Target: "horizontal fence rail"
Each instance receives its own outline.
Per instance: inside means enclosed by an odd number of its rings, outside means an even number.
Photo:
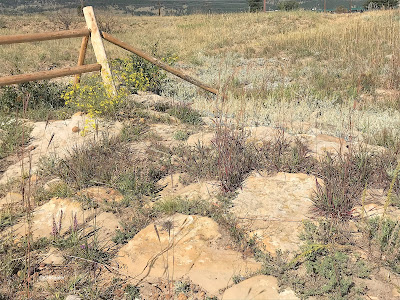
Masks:
[[[49,79],[85,73],[97,71],[101,70],[101,64],[90,64],[88,65],[79,66],[46,71],[44,71],[27,74],[15,75],[12,76],[0,77],[0,86],[22,83],[32,81]]]
[[[90,31],[87,29],[80,29],[78,30],[68,30],[52,32],[47,32],[32,34],[22,34],[16,35],[0,36],[0,45],[9,44],[20,43],[52,40],[77,37],[88,36],[90,35]]]
[[[207,85],[194,78],[193,78],[179,70],[172,67],[159,60],[128,44],[124,42],[117,39],[109,34],[102,32],[102,37],[109,42],[120,47],[137,55],[157,66],[197,86],[214,94],[218,95],[218,90]]]
[[[88,28],[84,29],[58,31],[41,33],[0,36],[0,45],[41,41],[78,37],[83,37],[79,54],[78,62],[78,66],[60,69],[24,74],[2,77],[0,77],[0,86],[23,83],[25,82],[50,79],[60,77],[75,75],[75,84],[79,83],[81,74],[90,72],[101,71],[104,83],[111,88],[111,95],[116,95],[116,91],[111,72],[102,40],[104,39],[111,43],[135,54],[164,70],[173,74],[178,77],[211,93],[218,95],[218,89],[213,88],[186,74],[182,71],[172,67],[156,58],[151,56],[136,48],[106,33],[99,30],[92,6],[88,6],[83,8],[84,17]],[[98,64],[84,65],[84,61],[89,38],[89,36]]]

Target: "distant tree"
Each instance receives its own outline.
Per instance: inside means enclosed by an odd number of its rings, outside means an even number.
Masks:
[[[248,3],[250,8],[250,12],[254,12],[261,11],[263,8],[263,0],[248,0]]]
[[[77,11],[78,16],[82,16],[81,17],[83,16],[84,0],[78,0]]]
[[[339,14],[342,13],[347,13],[348,11],[348,9],[343,6],[338,6],[337,8],[336,6],[335,12]]]
[[[299,5],[297,1],[293,0],[289,0],[287,1],[279,2],[278,4],[278,8],[279,10],[283,10],[287,11],[294,10],[299,8]]]
[[[382,8],[391,8],[395,7],[399,5],[399,0],[368,0],[364,3],[364,7],[367,9]]]

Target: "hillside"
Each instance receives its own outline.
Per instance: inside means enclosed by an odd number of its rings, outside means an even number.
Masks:
[[[179,15],[198,13],[216,13],[239,12],[244,12],[248,11],[248,2],[245,0],[205,0],[201,1],[187,0],[138,0],[134,1],[126,0],[114,0],[110,1],[100,0],[85,0],[85,5],[90,5],[102,9],[111,8],[135,15],[146,14],[150,14],[157,15],[159,6],[162,6],[164,14]],[[3,0],[2,4],[8,13],[17,12],[34,13],[52,10],[55,8],[76,8],[79,1],[74,1],[70,0],[64,1],[59,0],[53,1]],[[323,10],[324,6],[323,0],[307,0],[299,2],[301,8],[308,9],[314,9],[319,11]],[[327,1],[327,10],[335,10],[338,6],[349,7],[349,1],[342,0]],[[279,1],[275,0],[267,0],[267,10],[275,10]],[[355,7],[361,7],[365,1],[361,0],[354,0],[350,3]]]
[[[3,87],[0,93],[0,299],[113,299],[117,300],[146,299],[210,300],[221,299],[396,299],[400,297],[400,39],[400,10],[338,15],[303,11],[264,13],[198,14],[187,16],[128,16],[95,9],[101,29],[149,53],[220,91],[217,96],[200,89],[106,42],[105,47],[119,93],[110,96],[98,73],[84,74],[79,85],[72,85],[72,77]],[[7,75],[76,65],[81,38],[0,46],[0,75]],[[65,16],[71,29],[86,27],[82,18],[63,10],[22,16],[0,15],[0,35],[66,30]],[[90,43],[85,63],[96,62]]]

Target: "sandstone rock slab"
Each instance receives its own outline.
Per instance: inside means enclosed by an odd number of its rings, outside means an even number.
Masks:
[[[303,229],[302,220],[308,218],[312,202],[310,198],[314,190],[316,183],[316,177],[303,174],[294,174],[282,172],[272,176],[257,174],[253,174],[245,180],[242,190],[240,190],[238,195],[233,201],[233,206],[231,210],[235,215],[241,219],[245,228],[249,228],[253,234],[256,234],[264,243],[267,251],[275,254],[278,249],[285,251],[294,251],[299,249],[300,241],[298,236]]]
[[[30,137],[31,141],[27,148],[32,150],[28,150],[23,161],[25,166],[29,166],[29,151],[32,168],[31,173],[35,173],[39,161],[42,156],[53,154],[59,157],[64,157],[74,146],[79,146],[88,141],[92,141],[95,137],[101,138],[103,132],[111,136],[118,134],[121,130],[123,126],[120,122],[109,123],[105,122],[99,122],[97,133],[95,132],[88,131],[86,135],[81,135],[73,132],[72,127],[84,127],[89,118],[83,114],[78,114],[67,120],[63,120],[44,122],[37,122],[33,123],[33,128]],[[0,184],[7,183],[7,181],[13,178],[21,176],[21,160],[8,168],[0,179]],[[27,170],[25,167],[25,173]]]
[[[173,216],[162,219],[155,223],[148,226],[137,234],[132,240],[119,251],[117,261],[122,268],[124,272],[137,279],[155,280],[159,278],[172,278],[188,277],[193,283],[197,284],[212,294],[218,294],[219,290],[231,284],[233,275],[243,274],[257,270],[261,266],[252,259],[244,259],[241,254],[235,251],[219,248],[217,242],[221,235],[218,224],[209,218],[205,217],[176,214]]]
[[[84,196],[92,200],[93,202],[100,203],[120,202],[124,198],[122,194],[118,191],[114,189],[106,187],[98,186],[93,186],[88,188],[87,188],[79,192],[78,195]]]
[[[184,198],[188,200],[197,200],[195,199],[209,200],[214,199],[220,191],[220,187],[218,181],[204,181],[192,183],[188,185],[182,185],[181,178],[186,174],[182,173],[177,173],[170,176],[165,177],[158,181],[158,185],[164,188],[159,194],[162,199],[174,197],[180,197]]]
[[[73,228],[75,224],[75,215],[76,217],[76,221],[79,225],[86,222],[93,214],[93,212],[83,210],[80,203],[67,198],[54,198],[43,205],[36,208],[32,214],[32,223],[31,230],[33,239],[38,239],[42,237],[51,237],[54,233],[54,231],[58,231],[61,236],[72,227]],[[12,228],[16,236],[23,236],[27,234],[28,228],[27,224],[21,221],[15,225]]]
[[[227,300],[235,300],[239,299],[244,300],[291,300],[299,299],[291,289],[287,289],[279,293],[279,288],[277,279],[272,276],[260,275],[258,276],[252,277],[237,284],[226,290],[223,295],[222,299]]]

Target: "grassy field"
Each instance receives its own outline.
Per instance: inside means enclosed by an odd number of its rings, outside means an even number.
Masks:
[[[213,96],[171,75],[166,75],[128,55],[125,51],[105,42],[105,47],[121,92],[116,98],[109,98],[96,77],[83,76],[83,84],[76,88],[65,86],[72,78],[66,78],[5,88],[0,91],[0,175],[20,160],[21,153],[41,150],[35,147],[22,150],[29,141],[28,135],[35,130],[32,121],[45,121],[45,128],[57,120],[62,123],[77,111],[84,111],[75,117],[87,116],[88,122],[67,130],[85,136],[87,127],[93,131],[93,140],[72,149],[65,157],[43,156],[36,174],[21,173],[20,178],[0,186],[0,199],[9,192],[21,193],[26,204],[0,210],[0,228],[7,238],[0,245],[0,298],[35,296],[39,299],[62,299],[72,291],[85,299],[110,299],[116,292],[121,293],[120,299],[136,299],[140,293],[138,287],[130,285],[120,273],[110,273],[106,279],[97,277],[96,270],[101,266],[107,269],[119,249],[146,226],[166,215],[177,213],[205,216],[217,222],[236,250],[253,257],[263,264],[260,274],[277,276],[281,287],[291,287],[299,297],[320,297],[324,299],[351,299],[368,297],[368,289],[358,282],[375,276],[381,267],[400,275],[400,222],[385,217],[386,210],[400,207],[399,155],[400,135],[400,10],[389,10],[352,14],[325,14],[306,11],[183,16],[179,17],[132,17],[98,11],[97,16],[101,28],[130,44],[167,61],[221,91],[224,96]],[[280,253],[272,258],[239,224],[238,218],[231,212],[232,203],[251,171],[273,174],[279,172],[312,174],[324,180],[324,186],[317,184],[311,200],[316,219],[304,224],[303,247],[293,260]],[[61,233],[61,222],[53,218],[52,235],[30,244],[29,237],[15,242],[9,228],[26,217],[29,229],[32,213],[31,202],[38,206],[56,198],[69,198],[95,213],[109,212],[117,216],[121,226],[112,237],[115,248],[105,250],[85,233],[85,223],[71,227],[67,233]],[[7,75],[76,65],[80,42],[75,39],[0,46],[0,75]],[[19,16],[0,16],[0,35],[48,31],[85,27],[83,19],[74,15],[75,11],[62,11],[72,15],[67,20],[56,13]],[[158,201],[159,179],[171,177],[177,173],[183,174],[181,179],[184,186],[206,180],[216,180],[220,188],[216,204],[198,199],[190,203],[181,197]],[[299,139],[287,141],[284,132],[315,137],[321,133],[343,138],[350,146],[347,155],[311,156],[307,145]],[[65,280],[52,286],[36,285],[34,274],[44,272],[38,257],[48,252],[51,246],[70,258],[65,265]],[[385,196],[383,217],[354,216],[355,207],[363,207],[367,189],[382,189]],[[101,186],[113,189],[122,195],[122,202],[98,204],[80,193],[84,188]],[[244,128],[264,125],[281,130],[272,141],[254,142]],[[173,145],[205,130],[213,130],[214,138],[211,145]],[[122,123],[120,135],[99,139],[98,128],[117,121]],[[86,63],[95,62],[94,54],[89,46]],[[152,91],[169,99],[146,94],[133,95],[142,91]],[[359,150],[351,146],[360,141],[370,144]],[[54,135],[43,143],[49,148]],[[54,179],[58,180],[55,186],[46,185]],[[362,256],[357,252],[366,249]]]
[[[232,115],[244,109],[249,122],[255,124],[272,124],[278,126],[292,122],[324,123],[323,129],[344,137],[349,137],[348,119],[353,118],[352,125],[358,136],[379,136],[381,131],[394,128],[393,136],[398,136],[400,116],[398,112],[400,77],[399,71],[400,55],[399,27],[400,15],[398,10],[368,12],[360,14],[324,14],[305,11],[246,14],[196,15],[177,17],[133,17],[110,15],[101,11],[97,13],[100,26],[124,41],[158,57],[175,56],[178,60],[176,65],[207,83],[222,89],[229,95],[227,108]],[[0,46],[0,73],[5,74],[47,69],[52,67],[71,66],[76,64],[80,40],[75,39]],[[66,28],[55,14],[18,17],[1,17],[0,34],[11,34],[61,29]],[[194,87],[172,77],[172,84],[164,88],[164,94],[186,101],[193,102],[195,107],[211,115],[215,112],[215,105],[210,107],[208,97],[198,93]],[[128,56],[126,51],[105,42],[108,55],[111,59]],[[71,13],[70,28],[81,28],[85,26],[82,19]],[[94,62],[93,52],[89,50],[86,62]],[[280,115],[284,106],[286,112]],[[391,123],[382,124],[389,119]]]

